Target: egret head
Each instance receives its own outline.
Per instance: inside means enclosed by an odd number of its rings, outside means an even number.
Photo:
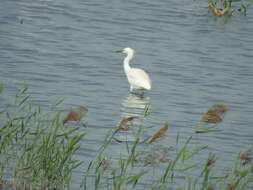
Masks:
[[[128,56],[133,57],[134,54],[134,50],[132,48],[128,47],[125,48],[120,50],[118,50],[115,52],[122,53]]]

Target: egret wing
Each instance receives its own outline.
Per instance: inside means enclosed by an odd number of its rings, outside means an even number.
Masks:
[[[144,70],[135,68],[132,68],[130,73],[128,75],[128,79],[131,85],[132,85],[138,88],[143,88],[148,90],[151,89],[151,81],[148,75]]]

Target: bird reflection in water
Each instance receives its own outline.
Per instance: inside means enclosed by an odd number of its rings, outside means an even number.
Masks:
[[[147,106],[150,106],[150,97],[145,97],[142,95],[140,95],[131,93],[126,97],[125,98],[122,102],[122,110],[125,115],[138,116],[142,116]]]
[[[118,123],[117,128],[117,135],[115,136],[115,140],[119,142],[130,141],[134,141],[134,138],[132,133],[134,129],[138,130],[138,128],[137,128],[140,124],[144,122],[144,117],[146,109],[150,106],[150,98],[146,96],[141,96],[137,94],[130,93],[128,96],[123,99],[121,111],[122,111],[122,116]],[[121,126],[124,124],[126,126]]]

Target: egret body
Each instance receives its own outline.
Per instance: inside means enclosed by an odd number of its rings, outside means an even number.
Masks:
[[[150,90],[151,88],[151,81],[148,74],[143,70],[138,68],[134,68],[130,67],[130,63],[134,56],[134,50],[131,48],[128,47],[117,51],[126,55],[123,62],[124,66],[124,71],[130,85],[130,89],[131,93],[133,90]]]

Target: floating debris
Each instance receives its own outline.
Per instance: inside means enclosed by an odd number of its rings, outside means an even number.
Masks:
[[[233,11],[232,12],[231,5],[231,1],[229,0],[225,0],[223,4],[223,8],[219,8],[215,5],[217,4],[212,1],[212,0],[208,0],[208,5],[209,11],[210,9],[214,16],[222,17],[221,16],[231,15]]]
[[[162,128],[161,128],[155,133],[154,134],[151,138],[150,136],[150,141],[149,139],[148,143],[151,143],[155,141],[160,138],[164,137],[166,132],[167,131],[169,126],[168,122],[166,122]]]
[[[244,151],[240,153],[240,158],[242,165],[245,165],[249,163],[253,160],[253,153],[251,149]]]
[[[137,118],[139,117],[133,116],[125,116],[127,117],[123,117],[117,126],[117,129],[115,130],[120,130],[125,131],[129,130],[129,126],[131,125],[131,121],[132,121]]]
[[[203,114],[201,121],[203,122],[210,123],[215,123],[213,124],[219,123],[223,120],[225,112],[229,111],[228,110],[228,107],[226,105],[222,104],[217,104],[215,105],[214,105],[210,108],[209,108],[207,112]]]
[[[69,112],[63,121],[63,125],[64,124],[70,121],[81,121],[82,118],[85,117],[88,111],[88,109],[87,108],[83,106],[78,106],[80,107],[76,108]]]

